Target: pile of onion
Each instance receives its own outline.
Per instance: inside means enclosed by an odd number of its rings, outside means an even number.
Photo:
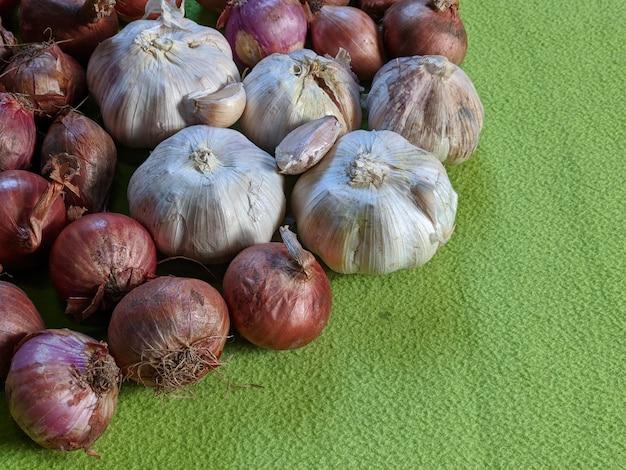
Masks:
[[[14,354],[5,384],[6,396],[10,414],[21,428],[33,441],[46,448],[67,451],[83,449],[91,456],[100,458],[92,447],[105,431],[115,411],[120,381],[120,372],[108,350],[107,345],[85,334],[66,329],[49,329],[32,333],[23,338]]]
[[[31,167],[37,141],[37,132],[33,105],[27,97],[17,94],[0,92],[0,171],[11,169],[27,169]]]
[[[307,345],[319,336],[328,322],[332,306],[331,286],[327,275],[313,254],[302,248],[294,233],[285,226],[279,229],[283,242],[272,242],[254,245],[241,251],[228,266],[222,284],[223,294],[228,306],[233,324],[239,333],[249,341],[258,346],[270,349],[295,349]]]
[[[460,65],[465,57],[468,45],[466,31],[458,11],[459,7],[459,0],[400,0],[387,8],[382,19],[382,28],[383,42],[388,55],[391,58],[419,55],[442,55],[456,65]]]
[[[99,312],[111,312],[116,304],[126,293],[155,276],[157,261],[156,247],[148,231],[138,222],[127,215],[111,212],[103,212],[84,215],[66,226],[57,237],[52,247],[49,257],[49,267],[50,277],[56,291],[67,303],[65,313],[77,321],[81,321]]]
[[[119,28],[119,23],[115,8],[116,0],[21,0],[19,11],[19,28],[23,42],[42,42],[52,40],[56,41],[62,50],[83,64],[86,64],[95,47],[102,41],[116,34]]]
[[[27,334],[44,329],[45,327],[44,321],[36,307],[26,293],[18,286],[9,282],[0,280],[0,379],[5,378],[8,372],[14,350],[17,345]]]
[[[116,306],[109,322],[108,337],[111,353],[122,370],[124,377],[153,388],[158,394],[181,390],[186,386],[197,382],[208,373],[222,364],[219,360],[228,336],[230,325],[227,305],[218,290],[211,285],[199,279],[173,276],[162,276],[148,281],[130,291]]]

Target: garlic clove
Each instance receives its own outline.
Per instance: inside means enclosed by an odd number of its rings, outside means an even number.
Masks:
[[[305,123],[290,132],[276,148],[275,157],[280,173],[290,175],[300,174],[312,167],[320,161],[339,137],[341,125],[334,115],[328,115]]]
[[[183,105],[187,113],[187,119],[190,124],[204,124],[216,127],[228,128],[237,122],[241,116],[244,110],[246,102],[246,96],[245,89],[242,82],[234,82],[226,85],[217,91],[205,90],[193,92],[183,97]]]

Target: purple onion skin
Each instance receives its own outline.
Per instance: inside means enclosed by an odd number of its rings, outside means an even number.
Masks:
[[[81,333],[67,329],[47,329],[26,336],[19,345],[13,357],[5,385],[6,395],[10,414],[21,428],[33,441],[46,448],[67,451],[84,449],[90,456],[99,457],[91,447],[107,428],[115,410],[121,377],[119,369],[109,354],[107,345]]]
[[[263,58],[273,53],[287,53],[303,48],[307,37],[308,24],[305,12],[298,0],[236,0],[228,9],[227,18],[225,23],[224,34],[231,46],[236,64],[240,67],[252,67]]]

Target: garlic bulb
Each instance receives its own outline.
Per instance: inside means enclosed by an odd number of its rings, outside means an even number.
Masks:
[[[434,155],[415,146],[397,133],[385,130],[377,131],[357,130],[340,137],[333,147],[317,165],[300,176],[293,188],[290,201],[301,242],[319,256],[330,269],[342,273],[381,274],[420,266],[430,260],[440,246],[447,242],[453,232],[457,206],[457,195],[449,180],[444,166]]]
[[[374,77],[370,91],[365,99],[369,129],[385,129],[397,132],[417,146],[435,154],[441,161],[450,164],[459,164],[469,159],[477,147],[484,120],[484,109],[473,83],[466,73],[459,67],[442,56],[427,55],[402,57],[390,61],[382,67]]]
[[[233,60],[230,46],[224,36],[216,29],[200,25],[184,17],[184,2],[177,8],[175,0],[160,0],[161,14],[156,20],[144,19],[130,22],[114,36],[100,43],[94,51],[87,66],[87,83],[90,93],[101,110],[104,126],[116,141],[123,146],[134,148],[152,148],[161,141],[187,126],[199,123],[214,124],[220,121],[201,119],[206,112],[196,112],[196,108],[206,108],[202,101],[206,96],[218,91],[227,85],[241,80],[237,67]],[[158,10],[159,0],[150,0],[146,8],[147,13]],[[227,127],[231,125],[238,119],[243,109],[234,109],[235,115],[227,120]],[[197,107],[189,104],[197,99],[202,103]]]
[[[273,152],[275,148],[289,132],[306,122],[328,115],[333,115],[339,120],[341,135],[361,127],[362,113],[360,99],[361,88],[356,77],[349,69],[349,56],[341,49],[336,58],[321,56],[308,49],[301,49],[287,54],[272,54],[260,60],[243,80],[246,93],[246,106],[239,122],[242,132],[257,145],[269,152]]]
[[[209,265],[228,261],[244,248],[257,243],[269,242],[283,219],[286,208],[286,198],[284,190],[284,177],[279,174],[274,157],[257,147],[242,134],[234,129],[213,127],[205,125],[194,125],[183,129],[157,145],[147,158],[132,175],[127,190],[130,215],[144,225],[152,235],[159,251],[168,256],[185,256]]]

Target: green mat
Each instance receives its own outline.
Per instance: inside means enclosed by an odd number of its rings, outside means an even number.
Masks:
[[[582,1],[565,2],[484,0],[460,2],[470,44],[463,67],[474,82],[485,107],[486,120],[478,150],[469,162],[448,170],[459,197],[457,227],[450,241],[422,268],[380,276],[330,274],[335,299],[331,320],[321,337],[303,349],[287,352],[260,350],[235,337],[224,350],[230,360],[222,374],[209,375],[194,388],[194,399],[160,398],[145,388],[125,382],[113,421],[94,449],[103,457],[99,462],[81,452],[63,453],[40,448],[21,432],[8,414],[3,391],[0,395],[0,468],[43,469],[95,468],[258,469],[597,469],[626,469],[626,203],[626,90],[626,2]],[[51,326],[68,325],[46,280],[24,283]],[[121,154],[119,186],[133,164],[132,154]],[[191,18],[210,18],[191,0],[186,5]],[[229,388],[227,382],[263,386]]]

